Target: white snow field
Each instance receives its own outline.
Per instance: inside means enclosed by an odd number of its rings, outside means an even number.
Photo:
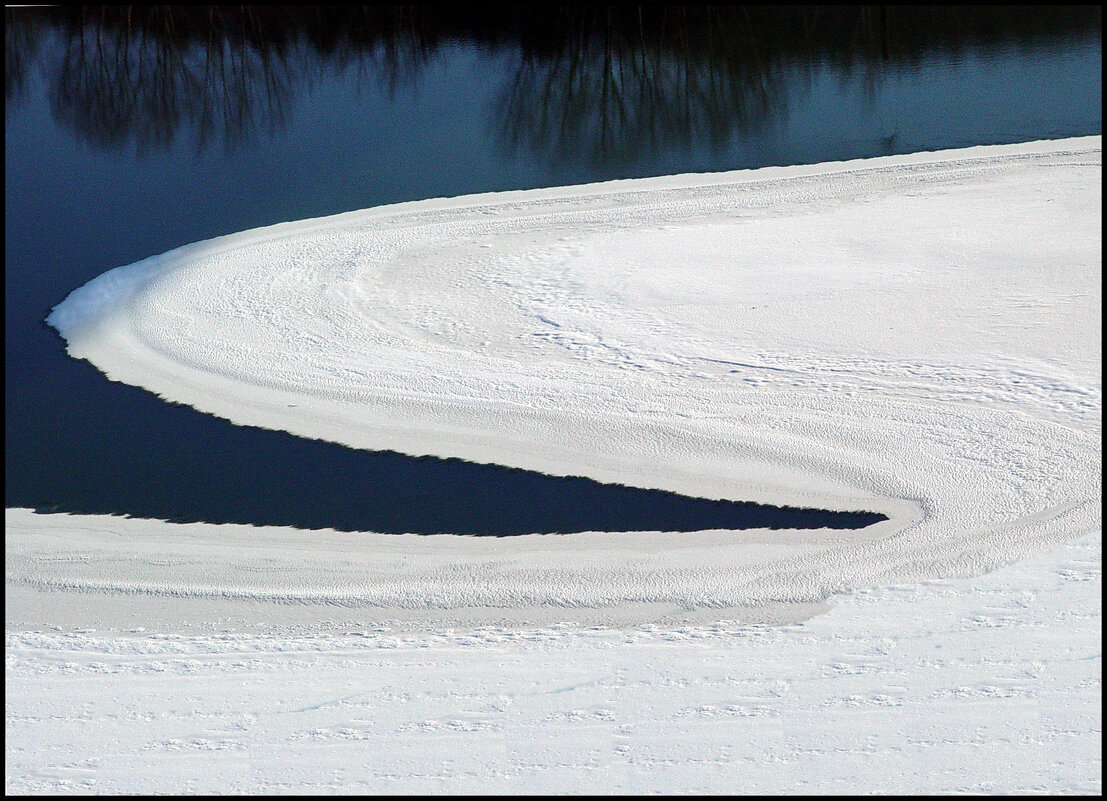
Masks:
[[[202,242],[111,271],[75,291],[49,315],[73,356],[88,359],[109,376],[227,419],[363,447],[454,457],[718,498],[885,512],[890,520],[858,531],[610,532],[495,538],[350,533],[6,512],[7,792],[1099,792],[1101,788],[1101,136],[804,166],[669,177],[414,202],[264,228]]]
[[[359,611],[332,607],[333,629],[291,632],[276,623],[249,631],[170,634],[148,624],[145,631],[8,631],[6,647],[6,792],[127,793],[835,793],[1099,793],[1101,789],[1101,536],[1097,533],[976,579],[956,579],[860,591],[835,598],[829,613],[781,628],[737,625],[512,628],[495,626],[410,632],[357,621]],[[100,598],[82,596],[94,619]]]

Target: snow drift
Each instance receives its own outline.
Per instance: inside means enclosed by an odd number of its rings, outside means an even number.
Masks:
[[[88,359],[109,376],[227,419],[366,448],[456,457],[707,497],[882,512],[892,519],[861,531],[766,537],[725,532],[580,535],[571,540],[452,545],[366,534],[357,543],[363,553],[411,555],[342,590],[348,603],[391,609],[418,607],[528,609],[671,603],[688,610],[816,603],[849,588],[984,572],[1100,527],[1101,136],[817,165],[659,178],[406,203],[265,228],[197,243],[107,273],[72,293],[48,318],[75,357]],[[219,590],[278,597],[282,588],[257,578]],[[148,591],[190,591],[176,572],[149,583]],[[328,599],[334,590],[321,571],[309,597]]]

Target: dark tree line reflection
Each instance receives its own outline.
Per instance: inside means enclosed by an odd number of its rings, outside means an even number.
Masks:
[[[400,9],[250,6],[106,6],[6,10],[6,98],[9,106],[18,102],[35,67],[42,71],[54,117],[92,145],[112,151],[133,145],[139,153],[170,147],[181,135],[191,135],[200,151],[218,143],[229,148],[286,126],[294,100],[330,69],[343,69],[354,64],[362,77],[381,82],[392,90],[409,82],[430,59],[438,42],[426,42],[419,29]]]
[[[964,50],[1046,45],[1068,37],[1100,35],[1101,7],[895,6],[574,6],[505,7],[471,12],[435,6],[117,6],[6,8],[6,104],[16,106],[36,73],[43,76],[55,117],[94,146],[106,149],[158,150],[188,135],[200,149],[245,141],[286,125],[295,99],[328,71],[346,70],[393,93],[413,84],[446,45],[465,43],[508,56],[511,69],[492,124],[505,144],[558,159],[581,158],[616,162],[664,147],[702,145],[721,148],[734,137],[761,128],[786,114],[797,79],[829,62],[845,78],[874,86],[888,68],[902,69],[937,53],[955,57]]]
[[[621,12],[578,9],[563,18],[563,45],[549,50],[521,50],[514,76],[499,104],[500,132],[505,143],[560,158],[583,157],[593,162],[623,162],[643,153],[700,143],[722,149],[734,136],[754,131],[788,110],[787,85],[777,53],[763,54],[748,14],[721,13],[707,9],[702,13],[653,7],[635,10],[634,19]]]
[[[205,41],[177,41],[164,37],[145,35],[141,29],[90,24],[77,27],[62,40],[62,54],[49,92],[54,117],[98,146],[113,150],[133,139],[139,151],[168,147],[182,128],[193,128],[200,148],[221,137],[230,143],[253,136],[260,129],[279,129],[287,122],[289,106],[300,76],[288,54],[278,47],[257,48],[244,41],[211,36]],[[164,14],[166,28],[172,30],[173,11]]]

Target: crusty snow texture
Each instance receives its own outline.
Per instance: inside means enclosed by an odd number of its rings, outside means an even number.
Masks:
[[[559,624],[535,628],[492,626],[414,632],[370,622],[357,610],[332,609],[329,625],[291,631],[281,622],[228,632],[217,612],[201,606],[203,633],[168,633],[149,622],[129,629],[8,631],[6,645],[6,789],[8,793],[510,793],[759,794],[1100,793],[1102,789],[1101,541],[1098,532],[982,577],[864,590],[834,600],[833,610],[800,624],[772,627],[730,624],[596,628]],[[79,595],[93,620],[102,598]]]
[[[88,359],[110,376],[232,420],[365,447],[456,457],[711,497],[885,512],[892,520],[857,532],[611,536],[594,562],[590,539],[492,542],[444,548],[434,538],[403,546],[389,536],[362,537],[361,548],[412,557],[343,587],[315,585],[316,601],[346,592],[382,608],[602,608],[634,603],[711,609],[817,603],[851,588],[984,572],[1100,527],[1101,357],[1101,136],[819,165],[650,179],[402,204],[265,228],[195,244],[107,273],[72,293],[49,317],[75,357]],[[271,597],[284,587],[261,579],[234,586]]]
[[[6,512],[6,786],[7,792],[897,792],[1101,792],[1101,136],[807,166],[660,178],[409,203],[260,229],[202,242],[111,271],[75,291],[49,315],[71,353],[112,377],[230,420],[363,447],[456,457],[709,497],[884,512],[891,519],[860,531],[609,532],[493,538],[352,533]]]

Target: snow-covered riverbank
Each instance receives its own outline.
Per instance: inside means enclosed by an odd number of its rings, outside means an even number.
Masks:
[[[357,623],[357,611],[332,606],[333,629],[260,626],[249,632],[223,633],[211,607],[200,604],[194,634],[159,635],[157,603],[144,631],[8,633],[6,645],[6,790],[10,792],[220,793],[845,793],[1099,793],[1102,788],[1101,538],[1095,534],[982,577],[869,590],[834,599],[832,611],[797,625],[776,628],[717,625],[590,628],[568,625],[523,629],[495,627],[414,632]],[[72,596],[92,612],[100,602],[96,594]]]
[[[1101,286],[1101,136],[858,161],[425,201],[276,226],[196,244],[110,272],[77,290],[50,315],[70,351],[112,377],[231,420],[366,447],[463,458],[710,497],[884,512],[890,520],[859,531],[606,532],[487,539],[323,532],[7,512],[7,790],[565,791],[1099,791],[1100,773]]]
[[[1101,136],[1068,140],[700,176],[681,176],[410,203],[260,229],[185,247],[106,274],[74,292],[49,316],[75,357],[88,358],[109,376],[239,422],[366,447],[464,458],[711,497],[883,512],[892,520],[860,531],[764,536],[602,537],[626,557],[573,557],[566,573],[556,562],[564,543],[412,544],[410,574],[374,575],[371,591],[384,607],[583,607],[673,601],[695,608],[671,554],[674,546],[712,544],[707,565],[727,588],[700,599],[709,608],[821,602],[832,593],[877,584],[981,573],[1099,527],[1101,407]],[[367,536],[357,547],[393,552],[395,539]]]

